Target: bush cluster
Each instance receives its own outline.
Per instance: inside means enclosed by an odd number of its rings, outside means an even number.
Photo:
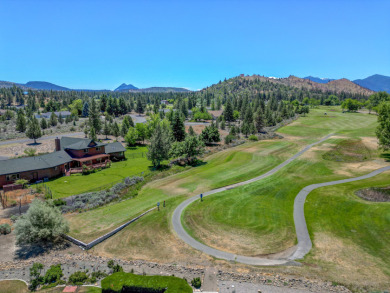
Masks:
[[[126,188],[136,184],[144,180],[143,177],[134,176],[125,178],[123,182],[120,182],[111,187],[110,189],[101,191],[85,193],[78,195],[74,196],[72,201],[67,203],[69,205],[62,205],[61,208],[62,212],[65,213],[80,210],[86,210],[95,208],[101,206],[119,198],[119,193]]]
[[[11,227],[10,225],[6,223],[7,224],[1,224],[0,227],[0,234],[4,234],[5,235],[11,233]]]

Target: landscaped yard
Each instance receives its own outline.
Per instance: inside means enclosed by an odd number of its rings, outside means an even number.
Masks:
[[[92,191],[106,189],[117,183],[126,177],[136,175],[141,176],[141,172],[149,172],[150,161],[146,157],[147,146],[138,146],[133,148],[127,148],[126,153],[127,160],[118,162],[113,162],[111,167],[88,175],[76,174],[55,179],[45,183],[53,192],[53,198],[60,198],[82,193]]]

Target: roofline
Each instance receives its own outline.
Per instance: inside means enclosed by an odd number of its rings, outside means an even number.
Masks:
[[[59,165],[56,165],[51,167],[36,169],[26,170],[17,172],[13,172],[9,173],[0,174],[0,176],[13,174],[24,173],[22,172],[36,171],[48,169],[57,167],[61,165],[63,165],[67,163],[68,163],[72,162],[70,161],[63,163]]]

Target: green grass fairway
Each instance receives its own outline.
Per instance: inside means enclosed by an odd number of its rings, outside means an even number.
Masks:
[[[46,185],[53,191],[53,198],[60,198],[82,193],[92,191],[105,189],[110,187],[124,178],[130,176],[138,175],[142,172],[148,171],[151,164],[146,157],[140,157],[132,158],[131,155],[147,151],[146,145],[141,147],[131,148],[127,148],[125,155],[128,159],[124,161],[114,162],[111,167],[88,175],[75,174],[70,176],[57,178],[46,183]]]
[[[0,281],[0,293],[25,293],[30,292],[28,289],[27,285],[22,281],[16,280],[3,280],[5,281]]]
[[[141,190],[136,198],[109,205],[83,213],[69,215],[68,219],[71,225],[71,235],[83,241],[89,241],[108,232],[108,231],[156,205],[158,201],[168,200],[169,198],[184,195],[188,195],[248,179],[263,173],[275,166],[297,151],[297,144],[280,140],[269,141],[249,143],[241,146],[217,153],[211,156],[205,161],[208,163],[184,172],[148,184]]]
[[[325,274],[339,282],[348,282],[352,284],[360,279],[373,280],[382,285],[382,289],[386,289],[385,283],[389,284],[390,276],[390,202],[379,203],[366,201],[355,195],[355,191],[369,187],[381,187],[390,185],[389,177],[390,171],[369,179],[340,185],[325,187],[315,190],[309,195],[305,207],[305,211],[309,232],[313,241],[313,249],[304,261],[313,264],[317,264],[326,268]],[[342,278],[348,273],[350,280]],[[358,266],[359,274],[355,273]]]

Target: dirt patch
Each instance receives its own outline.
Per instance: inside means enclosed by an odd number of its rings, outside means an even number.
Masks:
[[[378,139],[375,137],[362,137],[361,140],[362,138],[362,143],[366,145],[369,148],[373,150],[377,150],[378,148]]]
[[[359,173],[367,173],[372,172],[372,171],[383,167],[388,165],[383,161],[379,160],[375,160],[371,161],[356,163],[345,163],[337,168],[335,171],[335,175],[336,174],[342,175],[348,177],[352,177],[356,176],[356,172],[359,171]]]
[[[325,273],[330,274],[335,281],[345,284],[351,284],[363,286],[369,286],[376,285],[376,283],[386,283],[389,279],[380,268],[386,266],[381,260],[370,255],[352,241],[345,239],[340,239],[332,235],[325,233],[315,233],[314,238],[315,247],[313,252],[313,259],[321,263],[325,263],[332,268]]]
[[[329,151],[322,155],[323,159],[331,161],[342,162],[362,162],[371,159],[372,155],[372,151],[360,140],[355,140],[349,139],[351,140],[346,140],[342,141],[334,146],[332,150]]]
[[[33,199],[37,197],[40,194],[33,193],[31,189],[18,189],[20,190],[6,191],[8,192],[2,194],[2,200],[1,202],[3,206],[8,207],[12,207],[16,206],[20,204],[25,205],[31,203]]]
[[[356,195],[361,198],[368,201],[377,202],[390,202],[390,187],[387,187],[383,188],[368,188],[359,190],[355,192]]]

